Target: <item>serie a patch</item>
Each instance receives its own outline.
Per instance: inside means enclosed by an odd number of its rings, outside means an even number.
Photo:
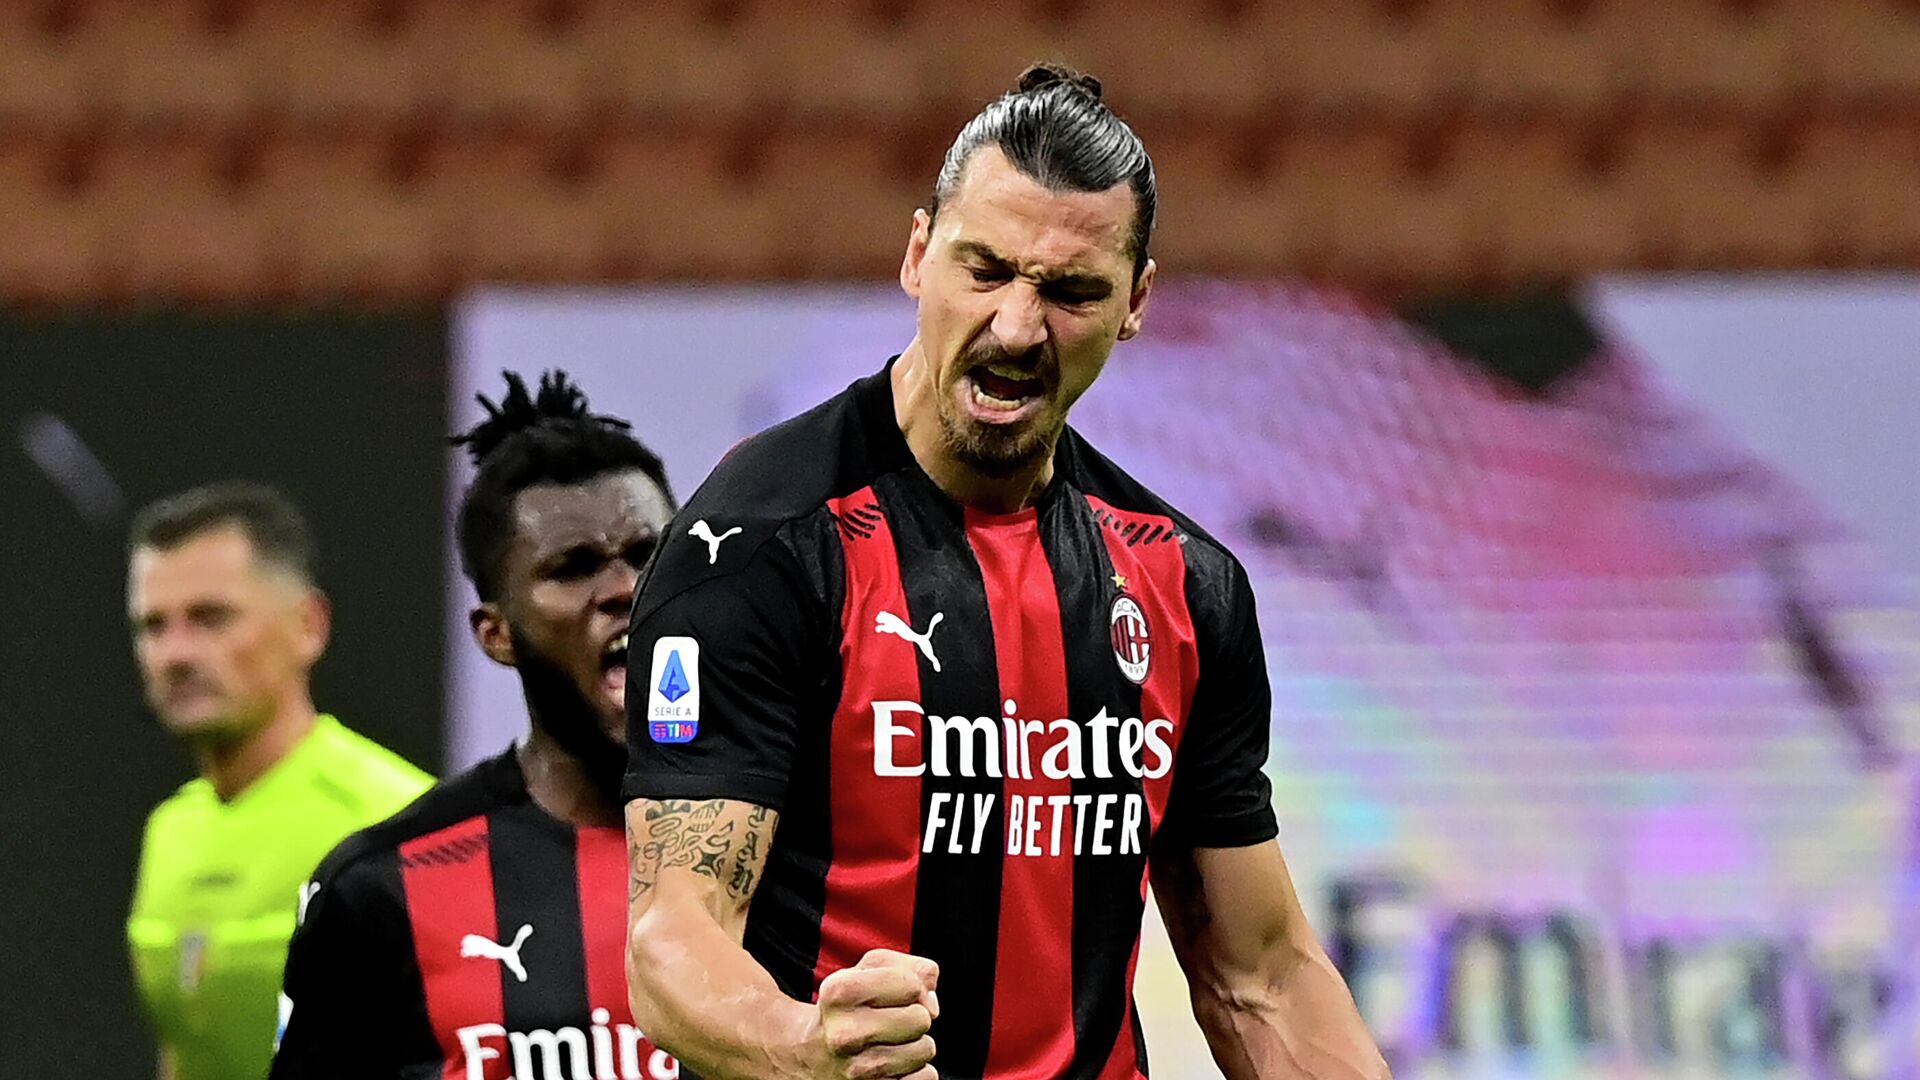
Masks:
[[[686,743],[694,739],[699,727],[700,697],[699,643],[694,638],[685,636],[660,637],[655,643],[648,686],[647,718],[649,735],[656,743]]]

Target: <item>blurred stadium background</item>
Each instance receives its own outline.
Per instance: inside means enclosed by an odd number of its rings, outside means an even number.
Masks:
[[[120,935],[142,816],[190,767],[144,718],[124,630],[122,535],[129,508],[192,483],[239,474],[283,485],[314,518],[338,619],[319,704],[425,765],[450,770],[497,746],[520,724],[458,629],[466,594],[446,548],[448,496],[460,479],[442,441],[501,367],[566,366],[661,450],[684,493],[738,436],[828,393],[906,341],[912,308],[886,285],[947,140],[1029,60],[1056,56],[1096,73],[1157,158],[1163,293],[1080,420],[1094,439],[1233,543],[1257,577],[1277,695],[1273,773],[1287,847],[1310,904],[1402,1077],[1913,1077],[1920,1074],[1920,554],[1920,5],[1907,0],[1028,0],[661,0],[0,0],[0,575],[13,625],[0,659],[7,871],[0,886],[0,1014],[9,1076],[138,1077],[151,1067]],[[1216,1076],[1184,1011],[1184,991],[1162,948],[1144,960],[1140,991],[1158,1078]]]

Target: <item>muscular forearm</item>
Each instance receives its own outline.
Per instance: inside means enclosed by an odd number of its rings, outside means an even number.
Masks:
[[[627,975],[633,1016],[644,1032],[698,1074],[716,1080],[797,1080],[817,1075],[821,1047],[818,1009],[785,996],[765,969],[741,946],[747,913],[773,837],[778,816],[764,807],[720,799],[703,801],[637,800],[627,808],[630,865]]]
[[[817,1011],[784,995],[769,974],[698,905],[659,895],[633,924],[628,955],[629,992],[635,1021],[652,1040],[699,1075],[717,1080],[782,1080],[813,1075],[804,1050],[817,1041]]]
[[[1226,1080],[1381,1080],[1391,1075],[1361,1019],[1343,980],[1319,947],[1302,947],[1269,954],[1263,969],[1240,972],[1213,971],[1193,981],[1194,1011]]]

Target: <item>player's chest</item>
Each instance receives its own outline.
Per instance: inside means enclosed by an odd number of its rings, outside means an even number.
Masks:
[[[672,1075],[671,1062],[655,1051],[632,1022],[624,982],[625,849],[618,829],[557,830],[522,815],[479,819],[401,847],[401,872],[427,1019],[454,1075],[521,1080],[589,1075],[644,1080]]]
[[[128,940],[143,995],[160,1029],[171,1038],[250,1019],[270,1034],[271,1008],[252,1007],[249,1002],[270,1002],[278,985],[289,938],[293,930],[298,878],[293,870],[277,873],[246,863],[246,850],[210,849],[144,868],[138,901],[128,920]]]
[[[873,507],[843,506],[845,569],[839,645],[840,685],[829,738],[832,820],[863,837],[862,851],[874,861],[903,864],[916,858],[1140,858],[1166,803],[1198,668],[1181,539],[1168,521],[1121,517],[1090,500],[1005,519],[927,517],[896,505],[888,512],[884,492]]]
[[[883,493],[854,496],[838,509],[843,565],[839,636],[841,708],[901,713],[989,723],[1002,729],[1003,773],[1027,774],[1036,726],[1044,730],[1062,720],[1103,729],[1081,748],[1089,755],[1103,748],[1140,767],[1150,724],[1157,734],[1180,729],[1198,670],[1195,635],[1188,607],[1183,538],[1167,519],[1120,515],[1096,500],[1082,498],[1035,513],[998,518],[973,514],[943,515]]]

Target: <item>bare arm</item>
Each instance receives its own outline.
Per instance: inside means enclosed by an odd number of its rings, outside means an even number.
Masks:
[[[1155,853],[1152,884],[1179,962],[1188,977],[1195,1014],[1220,1068],[1229,1080],[1379,1080],[1390,1074],[1342,979],[1316,939],[1301,906],[1277,843],[1240,848],[1186,849]]]
[[[790,1051],[806,1043],[813,1010],[781,993],[771,976],[742,948],[747,909],[762,872],[778,816],[765,808],[730,800],[641,800],[627,804],[626,817],[630,868],[628,982],[635,1023],[656,1042],[704,1077],[803,1077],[813,1075]]]
[[[929,962],[876,950],[856,968],[832,974],[821,984],[818,1006],[790,999],[742,945],[748,907],[761,878],[779,815],[743,801],[636,800],[626,806],[630,880],[627,974],[633,1016],[643,1032],[699,1075],[717,1080],[759,1080],[854,1076],[931,1078],[932,1041],[926,1034],[937,1006],[930,997],[937,971]]]

